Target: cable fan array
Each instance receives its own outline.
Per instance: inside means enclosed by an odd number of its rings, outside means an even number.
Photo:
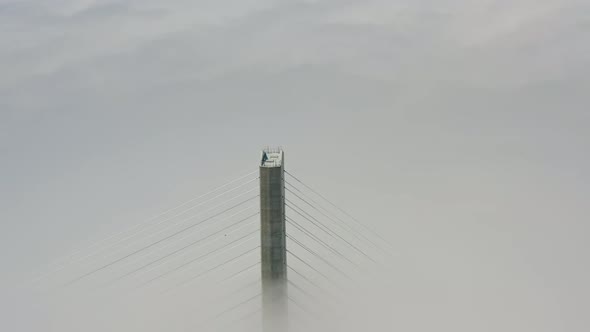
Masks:
[[[231,329],[237,325],[255,327],[260,325],[261,306],[259,192],[257,170],[242,176],[121,232],[112,235],[72,254],[53,264],[46,273],[36,279],[37,284],[48,286],[54,294],[78,293],[145,298],[155,297],[173,302],[179,298],[193,299],[195,306],[201,305],[197,316],[194,307],[184,305],[174,309],[174,314],[184,319],[186,328],[221,330],[225,328]],[[359,280],[375,268],[380,268],[391,255],[391,246],[381,237],[290,172],[284,171],[287,236],[289,315],[298,319],[289,320],[289,324],[310,328],[319,321],[319,309],[342,301],[343,291],[359,284]]]

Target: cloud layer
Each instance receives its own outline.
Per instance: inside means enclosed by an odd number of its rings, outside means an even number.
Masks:
[[[284,144],[288,167],[388,237],[401,253],[390,265],[404,267],[403,280],[388,286],[404,300],[383,297],[381,318],[400,313],[391,326],[408,331],[551,331],[582,331],[590,325],[581,308],[588,307],[588,247],[589,147],[590,4],[581,0],[532,1],[402,0],[198,0],[0,0],[0,249],[3,260],[1,288],[8,294],[0,304],[17,312],[6,330],[17,331],[27,313],[47,313],[46,306],[28,312],[31,300],[14,286],[50,260],[162,210],[257,166],[258,148],[270,144]]]

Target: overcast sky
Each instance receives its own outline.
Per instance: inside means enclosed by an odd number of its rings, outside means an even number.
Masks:
[[[393,265],[414,267],[406,274],[422,281],[403,285],[405,289],[423,291],[418,305],[391,304],[406,317],[427,317],[413,321],[401,319],[397,327],[409,331],[510,331],[527,332],[584,331],[589,329],[590,287],[590,220],[590,4],[584,0],[417,0],[0,0],[0,266],[2,312],[25,300],[15,291],[17,283],[40,271],[53,259],[257,168],[260,148],[267,145],[283,145],[287,168],[388,238],[400,255]]]

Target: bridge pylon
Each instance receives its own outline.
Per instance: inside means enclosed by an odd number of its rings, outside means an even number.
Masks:
[[[262,315],[264,332],[287,332],[287,318],[288,303],[287,288],[287,266],[286,241],[285,196],[284,171],[284,152],[279,148],[273,149],[267,148],[262,151],[260,165],[260,204],[261,226],[261,258],[262,302],[263,310]]]

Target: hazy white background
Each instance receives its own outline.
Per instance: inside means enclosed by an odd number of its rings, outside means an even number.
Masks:
[[[590,5],[587,1],[349,0],[167,0],[0,0],[0,329],[7,331],[43,331],[31,323],[43,313],[18,286],[54,259],[256,168],[261,146],[282,145],[286,151],[286,167],[385,236],[398,249],[398,261],[392,261],[405,275],[397,285],[407,296],[384,302],[394,327],[406,331],[587,331],[590,326],[590,244],[588,240],[590,204]]]

